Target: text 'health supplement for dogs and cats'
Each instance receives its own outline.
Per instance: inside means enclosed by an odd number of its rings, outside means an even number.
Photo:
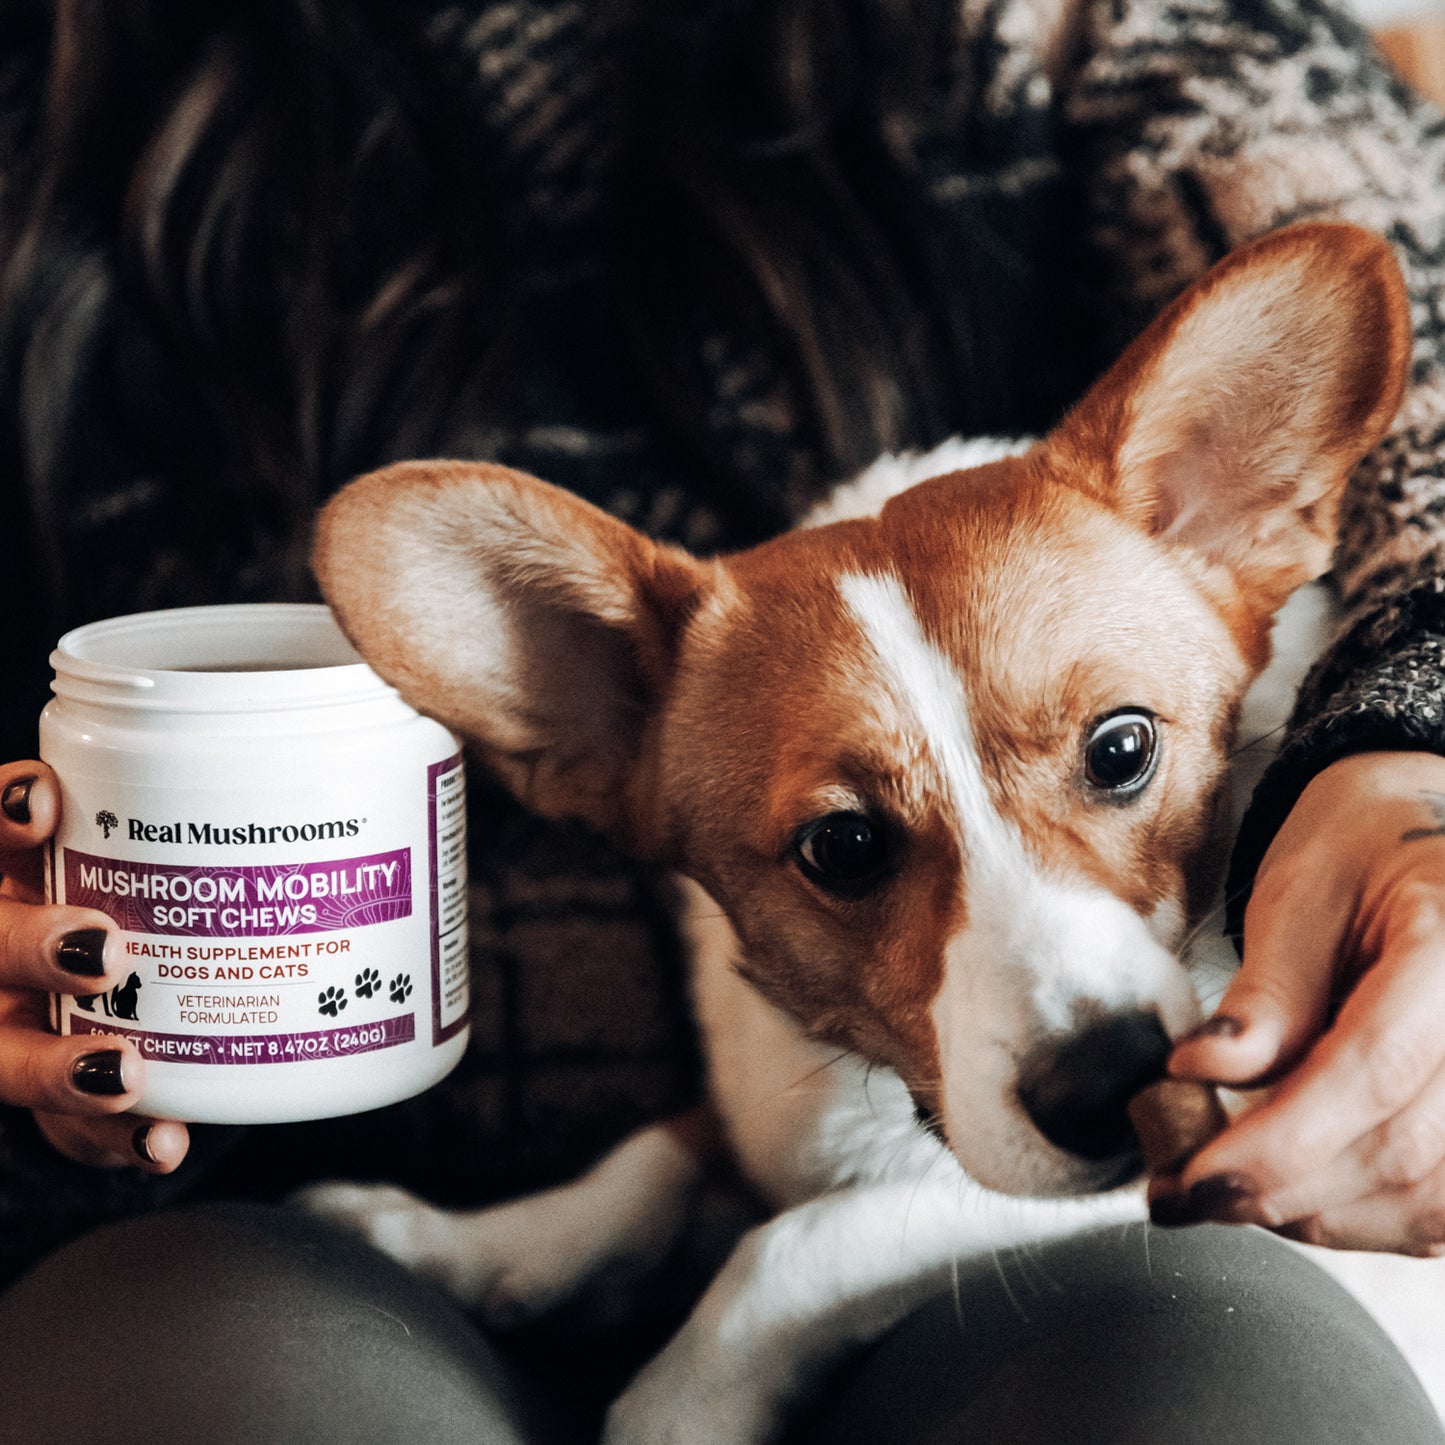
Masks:
[[[119,925],[127,977],[107,993],[54,999],[54,1024],[62,1034],[121,1035],[134,1042],[147,1063],[138,1113],[201,1122],[281,1122],[359,1112],[412,1096],[442,1078],[460,1060],[468,1035],[464,778],[458,741],[445,727],[417,713],[358,658],[323,605],[262,604],[178,609],[99,621],[65,634],[52,655],[54,697],[42,715],[40,753],[61,778],[62,817],[46,863],[50,899],[102,910]]]

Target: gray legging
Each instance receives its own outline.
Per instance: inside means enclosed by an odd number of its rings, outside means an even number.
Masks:
[[[1267,1234],[1213,1226],[1144,1235],[1138,1226],[1089,1235],[964,1268],[958,1283],[843,1371],[790,1438],[802,1445],[1278,1445],[1441,1445],[1445,1434],[1408,1366],[1364,1312],[1324,1274]],[[3,1444],[192,1442],[196,1445],[391,1445],[504,1445],[571,1439],[459,1313],[432,1291],[362,1244],[317,1221],[257,1206],[210,1205],[132,1220],[97,1231],[46,1260],[0,1299],[0,1440]]]

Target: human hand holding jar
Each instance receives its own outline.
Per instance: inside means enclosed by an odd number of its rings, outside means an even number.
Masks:
[[[190,1140],[185,1124],[171,1120],[159,1121],[127,1112],[136,1104],[146,1065],[133,1043],[117,1035],[58,1036],[49,1029],[50,994],[91,998],[121,984],[125,976],[116,930],[108,916],[93,909],[44,903],[42,851],[54,832],[59,815],[59,789],[52,770],[37,760],[0,765],[0,1024],[0,1102],[32,1110],[40,1130],[59,1152],[78,1162],[105,1167],[135,1166],[158,1175],[171,1172],[184,1160]]]

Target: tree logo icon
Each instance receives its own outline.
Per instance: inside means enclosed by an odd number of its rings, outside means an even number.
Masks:
[[[113,828],[118,827],[118,819],[114,813],[107,809],[101,809],[95,816],[95,823],[102,828],[104,837],[107,841]]]

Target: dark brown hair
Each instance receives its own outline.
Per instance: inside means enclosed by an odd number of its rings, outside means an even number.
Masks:
[[[424,6],[375,0],[242,0],[198,6],[179,0],[62,0],[9,7],[0,26],[0,462],[15,481],[0,507],[39,539],[37,574],[62,616],[76,612],[83,582],[103,593],[102,560],[78,578],[65,532],[78,507],[125,507],[116,489],[165,487],[171,540],[136,538],[158,554],[148,590],[123,605],[305,592],[304,537],[316,501],[349,475],[389,459],[450,449],[508,413],[513,338],[506,231],[494,223],[498,169],[463,66]],[[987,258],[939,214],[901,155],[909,128],[964,119],[917,114],[921,104],[959,104],[958,90],[931,83],[953,7],[913,0],[638,0],[597,5],[589,16],[617,73],[624,141],[605,216],[610,238],[609,292],[656,419],[745,539],[786,523],[800,497],[736,469],[709,437],[710,380],[696,366],[698,303],[733,315],[787,374],[817,487],[888,449],[932,442],[953,431],[1026,424],[988,347],[1001,330]]]

